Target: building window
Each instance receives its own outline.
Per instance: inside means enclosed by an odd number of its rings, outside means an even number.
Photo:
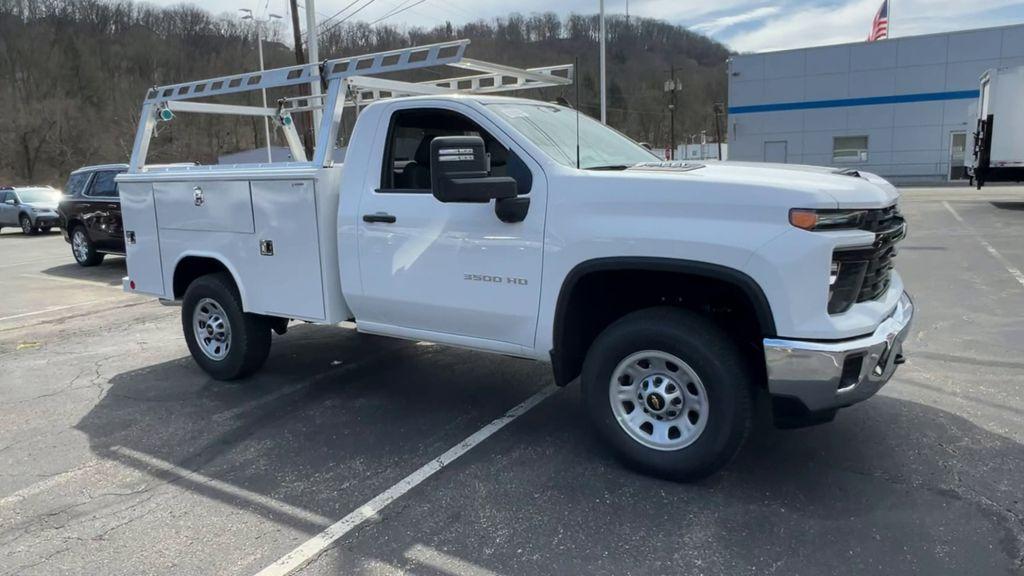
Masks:
[[[868,158],[868,136],[839,136],[833,138],[833,162],[840,163],[850,163],[867,162]]]

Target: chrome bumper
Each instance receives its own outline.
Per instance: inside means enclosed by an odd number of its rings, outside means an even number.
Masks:
[[[773,395],[790,397],[800,400],[811,412],[848,406],[866,399],[873,395],[890,379],[902,357],[902,344],[909,331],[914,310],[912,300],[905,292],[901,297],[894,312],[869,336],[838,342],[821,342],[775,339],[765,339],[764,343],[769,392]]]

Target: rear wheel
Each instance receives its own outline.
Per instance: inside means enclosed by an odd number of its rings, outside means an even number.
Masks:
[[[585,407],[598,431],[609,443],[619,457],[631,466],[659,476],[685,481],[703,478],[725,466],[736,454],[745,440],[752,423],[753,384],[746,360],[733,340],[713,322],[692,312],[673,308],[659,307],[634,312],[615,322],[599,335],[588,352],[581,377]]]
[[[200,277],[191,283],[185,293],[182,309],[182,327],[189,350],[197,363],[214,378],[220,380],[232,380],[249,375],[262,366],[268,356],[271,343],[271,325],[266,317],[244,312],[237,289],[230,275],[223,272]]]
[[[32,224],[30,218],[26,215],[22,215],[20,218],[20,223],[23,234],[28,235],[33,235],[39,230],[34,226]]]
[[[87,267],[99,265],[103,260],[105,255],[97,251],[94,244],[89,238],[84,228],[80,225],[74,227],[71,232],[71,244],[73,254],[78,264]]]

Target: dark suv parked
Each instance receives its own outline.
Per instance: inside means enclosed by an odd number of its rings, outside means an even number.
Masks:
[[[66,241],[70,242],[75,260],[82,266],[94,266],[100,264],[106,254],[124,254],[125,250],[120,202],[115,177],[129,168],[124,164],[115,164],[84,167],[72,172],[64,190],[65,194],[58,207],[62,232]]]

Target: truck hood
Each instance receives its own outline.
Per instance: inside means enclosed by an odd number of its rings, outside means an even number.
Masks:
[[[628,168],[626,172],[653,172],[710,183],[744,185],[756,184],[760,187],[776,189],[780,191],[799,191],[829,198],[840,208],[872,208],[885,207],[895,203],[899,196],[898,190],[886,180],[874,174],[857,170],[803,165],[747,162],[714,161],[703,163],[677,161],[644,163]]]

